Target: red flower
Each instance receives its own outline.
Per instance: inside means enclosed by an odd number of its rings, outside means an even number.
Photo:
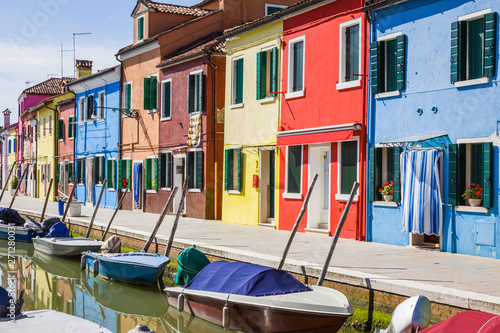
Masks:
[[[379,192],[383,191],[382,190],[382,189],[383,188],[379,189]]]
[[[392,195],[394,191],[392,190],[390,192]]]
[[[389,185],[389,182],[387,182],[382,186],[386,186]]]
[[[481,195],[481,192],[479,191],[477,192],[476,193],[477,196]]]
[[[471,186],[474,186],[472,187],[476,186],[475,183],[471,183]]]

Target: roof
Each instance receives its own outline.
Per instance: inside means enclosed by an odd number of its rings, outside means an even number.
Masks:
[[[63,83],[69,83],[76,80],[75,78],[63,77],[65,78],[51,78],[38,84],[28,88],[23,91],[24,94],[39,95],[55,95],[61,93],[61,87]]]
[[[205,1],[201,1],[201,2],[194,5],[191,7],[200,7],[211,2],[216,1],[214,0],[203,0]]]
[[[86,75],[77,79],[73,80],[70,85],[72,85],[80,82],[83,81],[99,76],[111,71],[113,71],[118,67],[121,65],[115,65],[117,66],[110,67],[92,74]]]
[[[161,68],[162,67],[178,62],[187,58],[192,57],[196,55],[200,55],[209,50],[213,52],[221,53],[225,53],[225,42],[221,42],[216,39],[218,37],[223,33],[219,32],[213,32],[178,49],[174,51],[167,55],[164,59],[157,67]]]
[[[366,0],[364,6],[361,10],[364,12],[374,10],[393,5],[403,2],[407,1],[409,0]]]
[[[67,104],[75,101],[75,97],[72,97],[61,101],[55,105],[56,107],[59,106]]]
[[[197,8],[198,7],[190,7],[163,3],[155,2],[148,0],[139,0],[139,2],[147,8],[155,11],[165,13],[169,13],[183,15],[194,16],[199,17],[204,16],[213,11],[210,10]]]

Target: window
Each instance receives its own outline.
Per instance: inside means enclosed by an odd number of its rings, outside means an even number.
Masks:
[[[137,19],[137,40],[140,41],[144,39],[144,16],[143,16]]]
[[[64,119],[60,119],[58,120],[57,131],[57,139],[61,141],[64,139]]]
[[[98,185],[102,185],[105,177],[105,157],[103,156],[97,156],[95,157],[94,158],[94,167],[93,165],[94,171],[94,184]]]
[[[186,163],[187,175],[189,176],[188,189],[197,189],[201,190],[203,187],[203,166],[204,162],[203,157],[203,151],[199,150],[197,151],[188,151],[187,154]]]
[[[73,138],[75,137],[76,125],[75,118],[74,116],[70,116],[68,119],[68,138]]]
[[[267,97],[275,96],[277,94],[270,94],[270,92],[276,92],[278,89],[278,55],[277,48],[275,47],[257,53],[257,82],[256,86],[257,92],[257,100],[263,99]]]
[[[466,205],[466,201],[462,196],[466,188],[472,184],[479,184],[483,191],[481,206],[488,208],[492,206],[492,187],[493,183],[492,174],[493,167],[492,150],[492,142],[483,142],[481,143],[462,143],[449,145],[449,197],[448,202],[453,205],[457,206],[462,205]]]
[[[74,162],[69,162],[68,165],[68,182],[69,184],[73,184],[74,182]]]
[[[157,190],[158,185],[157,180],[158,158],[147,158],[145,161],[144,175],[145,181],[145,189],[148,190]]]
[[[90,95],[86,97],[86,120],[90,120],[97,117],[94,95]]]
[[[12,140],[9,140],[8,143],[8,153],[10,154],[12,150]]]
[[[85,179],[85,159],[81,158],[83,159],[77,159],[76,172],[77,185],[78,184],[83,184]]]
[[[157,108],[157,89],[158,85],[157,81],[157,77],[156,75],[152,75],[152,76],[145,78],[144,79],[144,110],[148,110],[151,112],[155,112]]]
[[[304,52],[305,36],[300,37],[296,38],[289,41],[288,60],[289,60],[288,71],[288,82],[286,98],[303,96],[304,92]]]
[[[109,189],[116,189],[116,160],[114,159],[108,159],[106,163],[106,174],[107,182],[106,187]]]
[[[79,121],[82,122],[85,120],[85,98],[83,97],[81,97],[79,101]]]
[[[160,154],[159,163],[159,172],[158,170],[159,178],[159,187],[162,188],[171,188],[172,186],[172,180],[173,160],[171,151],[166,153],[162,153]]]
[[[301,194],[302,172],[302,146],[287,146],[286,166],[285,177],[285,194]]]
[[[193,72],[188,76],[187,89],[187,109],[188,113],[203,111],[203,72],[198,70],[197,72]]]
[[[132,170],[132,160],[129,159],[119,160],[118,181],[118,188],[123,189],[127,188],[131,188],[131,184],[132,184],[131,180]]]
[[[451,82],[458,86],[468,85],[459,82],[484,78],[488,78],[495,75],[496,49],[496,13],[489,10],[485,10],[480,12],[460,17],[458,21],[452,23],[451,28]],[[488,82],[488,80],[479,82],[468,82],[471,84]]]
[[[46,118],[44,115],[43,120],[43,137],[45,137],[46,133],[45,135],[46,131]]]
[[[241,147],[237,149],[229,149],[225,150],[225,190],[230,191],[236,191],[241,192],[242,162],[242,154]]]
[[[233,63],[232,70],[233,70],[232,77],[232,102],[231,100],[232,105],[241,105],[243,102],[243,71],[244,61],[243,57],[238,57],[240,58],[233,59]]]
[[[265,16],[270,15],[283,9],[287,7],[287,6],[271,4],[265,4]]]
[[[164,80],[162,83],[162,101],[161,106],[162,104],[161,118],[163,119],[167,119],[171,118],[171,111],[172,105],[171,101],[172,99],[171,92],[172,94],[172,89],[171,85],[172,85],[171,79],[167,79],[169,80]]]
[[[361,60],[361,54],[360,50],[361,40],[361,18],[360,18],[340,24],[339,49],[339,80],[337,85],[337,89],[351,88],[352,87],[360,86],[361,82],[360,78]]]
[[[393,190],[393,202],[400,202],[400,160],[401,148],[397,147],[392,148],[392,147],[385,148],[379,147],[381,148],[370,148],[369,155],[369,182],[370,186],[369,193],[369,201],[379,201],[383,200],[382,196],[378,190],[387,182],[394,181]]]
[[[49,134],[51,137],[52,133],[52,114],[49,114],[48,122],[49,124]]]
[[[15,153],[17,150],[17,140],[18,139],[14,138],[13,143],[13,152]]]
[[[339,149],[338,177],[339,181],[338,193],[341,195],[350,195],[354,182],[358,180],[358,141],[345,141],[338,143]],[[341,197],[337,197],[337,199],[344,199]]]
[[[104,119],[105,113],[105,106],[106,108],[105,99],[105,93],[104,91],[100,91],[98,95],[98,105],[96,113],[97,113],[97,118]]]
[[[125,111],[129,114],[131,114],[130,108],[131,110],[132,94],[132,83],[130,82],[128,82],[124,84],[123,91],[123,108],[127,110]]]
[[[370,45],[371,77],[371,88],[373,94],[378,94],[389,93],[391,94],[380,95],[377,97],[386,97],[399,95],[399,91],[405,89],[405,83],[406,77],[405,73],[406,43],[406,35],[399,33],[381,37],[378,41],[374,42]]]

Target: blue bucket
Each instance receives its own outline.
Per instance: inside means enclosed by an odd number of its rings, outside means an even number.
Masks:
[[[58,204],[59,215],[63,215],[64,213],[64,207],[65,201],[61,200],[60,201],[59,199]]]

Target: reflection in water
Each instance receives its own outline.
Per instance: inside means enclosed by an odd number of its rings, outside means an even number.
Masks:
[[[7,289],[9,280],[14,280],[17,291],[25,288],[24,311],[48,308],[78,316],[102,325],[114,332],[125,333],[139,324],[144,324],[158,333],[171,332],[193,333],[216,332],[227,332],[220,327],[191,316],[186,313],[180,313],[174,308],[169,306],[164,294],[156,284],[150,287],[134,286],[111,281],[94,276],[90,272],[81,270],[79,260],[75,260],[52,257],[38,252],[33,253],[32,243],[16,243],[16,253],[10,253],[11,260],[9,265],[7,242],[0,240],[0,269],[1,285]]]

